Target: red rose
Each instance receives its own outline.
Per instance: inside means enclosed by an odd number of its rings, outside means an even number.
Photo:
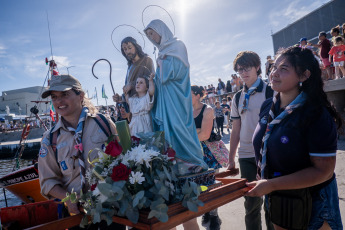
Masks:
[[[97,183],[96,183],[92,185],[91,186],[91,191],[94,191],[97,186]]]
[[[115,157],[121,154],[122,150],[123,150],[121,145],[117,142],[117,140],[113,141],[112,141],[106,146],[105,153],[114,157]]]
[[[131,169],[127,168],[128,167],[121,163],[118,166],[114,167],[113,168],[111,177],[113,181],[117,181],[126,180],[128,179],[130,172],[131,174]]]
[[[132,145],[133,144],[136,146],[138,146],[140,141],[140,138],[138,138],[135,136],[131,136]]]
[[[174,149],[169,147],[168,147],[165,153],[168,157],[175,158],[176,153]],[[173,160],[172,158],[171,160]]]

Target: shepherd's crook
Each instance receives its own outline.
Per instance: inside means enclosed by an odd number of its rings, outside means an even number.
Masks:
[[[113,86],[111,77],[112,73],[112,67],[110,62],[106,59],[101,59],[97,60],[93,65],[92,68],[92,72],[93,76],[97,79],[99,79],[94,73],[94,67],[96,64],[97,63],[100,61],[104,61],[108,62],[108,63],[110,67],[110,75],[109,75],[111,86],[113,91],[113,95],[115,95],[115,91]]]

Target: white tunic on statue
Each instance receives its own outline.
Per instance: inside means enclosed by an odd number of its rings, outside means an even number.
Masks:
[[[152,96],[152,100],[150,100],[150,96],[148,91],[145,96],[139,98],[139,97],[135,96],[128,99],[130,110],[132,114],[132,119],[129,125],[131,135],[134,136],[138,133],[143,132],[145,133],[154,131],[153,130],[152,125],[152,118],[151,120],[150,110],[152,109],[154,100],[154,96]]]

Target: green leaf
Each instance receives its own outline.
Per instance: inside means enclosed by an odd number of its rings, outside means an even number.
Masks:
[[[107,183],[99,183],[97,187],[98,187],[99,190],[103,195],[108,197],[112,196],[112,185],[111,185]]]
[[[99,223],[101,221],[100,214],[99,212],[94,212],[93,217],[93,221],[94,225],[95,223]]]
[[[118,188],[123,188],[126,183],[126,181],[122,181],[124,180],[120,181],[113,182],[113,186],[120,187]]]
[[[70,196],[66,196],[65,198],[61,200],[61,202],[65,202],[69,200],[70,200]]]
[[[168,206],[164,203],[160,204],[156,206],[155,205],[155,210],[159,211],[160,212],[165,212],[165,214],[168,210]]]
[[[196,183],[192,182],[190,182],[191,187],[193,192],[197,195],[199,194],[198,185]]]
[[[123,191],[120,187],[114,186],[114,183],[112,187],[113,194],[112,198],[114,198],[117,202],[117,200],[121,200],[123,196],[124,192]]]
[[[96,205],[95,211],[99,213],[101,213],[103,208],[102,205],[102,203],[101,202],[97,202]]]
[[[119,208],[119,213],[123,216],[125,215],[127,207],[129,206],[129,203],[127,199],[123,199],[119,201],[120,209]]]
[[[143,190],[141,191],[136,194],[134,199],[133,200],[133,205],[132,203],[133,207],[136,207],[141,199],[144,197],[145,192]]]
[[[157,175],[159,176],[160,180],[164,180],[166,177],[165,173],[156,169],[157,170],[155,170]]]
[[[111,184],[113,183],[113,181],[111,177],[106,177],[105,180],[106,183]]]
[[[143,208],[144,207],[147,200],[148,199],[144,196],[141,200],[140,198],[140,201],[137,206],[139,210]],[[147,208],[149,206],[148,204]]]
[[[74,192],[73,191],[70,195],[70,200],[72,203],[76,203],[77,201],[77,194]]]
[[[163,222],[167,222],[169,218],[167,214],[168,213],[160,213],[159,216],[156,216],[159,221]]]
[[[187,206],[190,211],[197,212],[198,211],[198,207],[194,202],[188,201],[187,202]]]
[[[155,207],[165,203],[164,199],[161,197],[159,197],[159,198],[152,202],[150,207],[152,211],[152,209],[155,209]]]
[[[82,228],[85,228],[88,224],[88,216],[87,215],[83,215],[85,216],[83,217],[81,222],[79,226]]]
[[[165,204],[160,204],[152,208],[149,214],[148,219],[153,218],[151,217],[156,217],[159,221],[163,222],[167,222],[168,220],[168,214],[167,216],[168,206]]]
[[[139,212],[137,208],[134,208],[130,206],[128,206],[128,208],[126,210],[126,216],[132,223],[136,224],[138,222],[139,216]]]
[[[103,170],[103,168],[98,165],[96,165],[93,169],[99,174],[101,174]]]
[[[187,180],[186,181],[185,183],[182,187],[182,193],[185,194],[190,194],[192,191],[192,189],[189,184]]]
[[[111,223],[112,225],[113,220],[112,222],[112,217],[113,215],[106,214],[108,215],[103,215],[105,216],[105,220],[106,220],[108,227]]]
[[[158,215],[158,212],[157,211],[153,209],[153,210],[150,211],[148,216],[148,220],[149,219]]]
[[[203,208],[204,204],[201,200],[197,200],[197,204],[198,206],[202,206]]]
[[[163,196],[163,198],[167,201],[169,201],[169,192],[168,188],[164,185],[162,185],[159,191],[159,194]]]
[[[172,180],[170,174],[165,166],[163,164],[163,169],[167,177],[170,181]]]

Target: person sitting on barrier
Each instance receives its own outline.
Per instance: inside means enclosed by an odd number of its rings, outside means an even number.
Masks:
[[[328,100],[324,91],[319,65],[311,50],[298,47],[291,47],[278,53],[270,78],[273,90],[279,92],[276,96],[265,101],[261,108],[259,122],[253,136],[253,143],[258,164],[260,180],[246,183],[251,188],[245,196],[258,197],[268,194],[270,202],[269,209],[271,220],[275,225],[275,229],[319,229],[324,225],[329,225],[327,229],[342,229],[336,178],[334,172],[336,160],[337,142],[337,127],[342,127],[342,119]]]

